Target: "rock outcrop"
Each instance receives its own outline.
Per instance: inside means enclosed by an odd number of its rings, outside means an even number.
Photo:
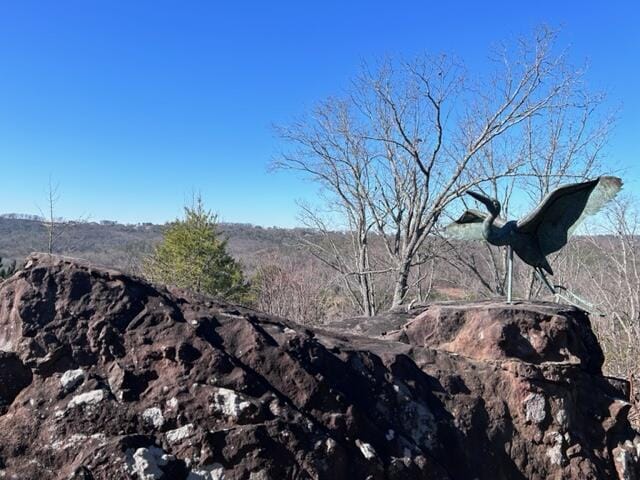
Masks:
[[[355,335],[328,329],[311,329],[249,310],[176,290],[155,287],[139,279],[67,259],[33,255],[24,268],[0,286],[0,479],[177,479],[337,479],[637,479],[640,440],[628,423],[627,383],[606,378],[601,374],[602,354],[583,311],[551,304],[514,304],[492,303],[432,305],[399,324],[389,316],[392,327],[385,334],[384,319],[375,321],[376,336]]]

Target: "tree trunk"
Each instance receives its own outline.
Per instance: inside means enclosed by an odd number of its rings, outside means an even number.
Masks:
[[[358,277],[358,282],[360,287],[363,313],[366,316],[371,316],[375,315],[374,288],[372,284],[371,274],[369,272],[371,268],[368,249],[368,232],[361,228],[359,237],[360,247],[358,266],[360,273]],[[361,225],[365,225],[365,216],[363,212],[362,216]]]
[[[360,276],[360,285],[362,302],[363,312],[364,316],[372,316],[376,314],[375,307],[370,279],[368,274]]]
[[[392,308],[402,305],[406,297],[408,290],[408,281],[410,272],[411,264],[411,259],[402,262],[396,273],[396,279],[394,289],[394,293],[392,303]]]

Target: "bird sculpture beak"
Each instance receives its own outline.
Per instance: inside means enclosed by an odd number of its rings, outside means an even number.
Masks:
[[[483,195],[476,192],[471,191],[467,191],[466,193],[489,208],[491,208],[492,204],[492,200],[487,197]]]

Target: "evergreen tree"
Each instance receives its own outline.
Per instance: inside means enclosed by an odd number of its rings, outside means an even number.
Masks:
[[[1,256],[0,258],[0,280],[5,279],[12,275],[16,270],[16,262],[15,260],[10,263],[6,265],[5,265],[3,260]]]
[[[155,248],[153,254],[144,264],[144,272],[152,281],[168,284],[202,293],[225,298],[234,301],[242,302],[248,300],[248,289],[240,264],[226,252],[227,241],[221,238],[217,230],[217,216],[204,207],[202,200],[199,196],[192,207],[185,207],[185,214],[183,219],[176,220],[169,225],[160,244]]]

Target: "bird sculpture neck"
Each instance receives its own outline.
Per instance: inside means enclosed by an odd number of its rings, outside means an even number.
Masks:
[[[493,239],[494,235],[494,230],[493,223],[497,217],[497,213],[493,212],[489,212],[489,213],[485,218],[483,222],[483,235],[485,239],[491,243]]]
[[[495,209],[491,208],[483,223],[483,236],[487,242],[495,246],[503,246],[509,244],[509,233],[512,227],[512,222],[509,222],[503,226],[499,227],[493,224],[500,213],[500,209]]]

